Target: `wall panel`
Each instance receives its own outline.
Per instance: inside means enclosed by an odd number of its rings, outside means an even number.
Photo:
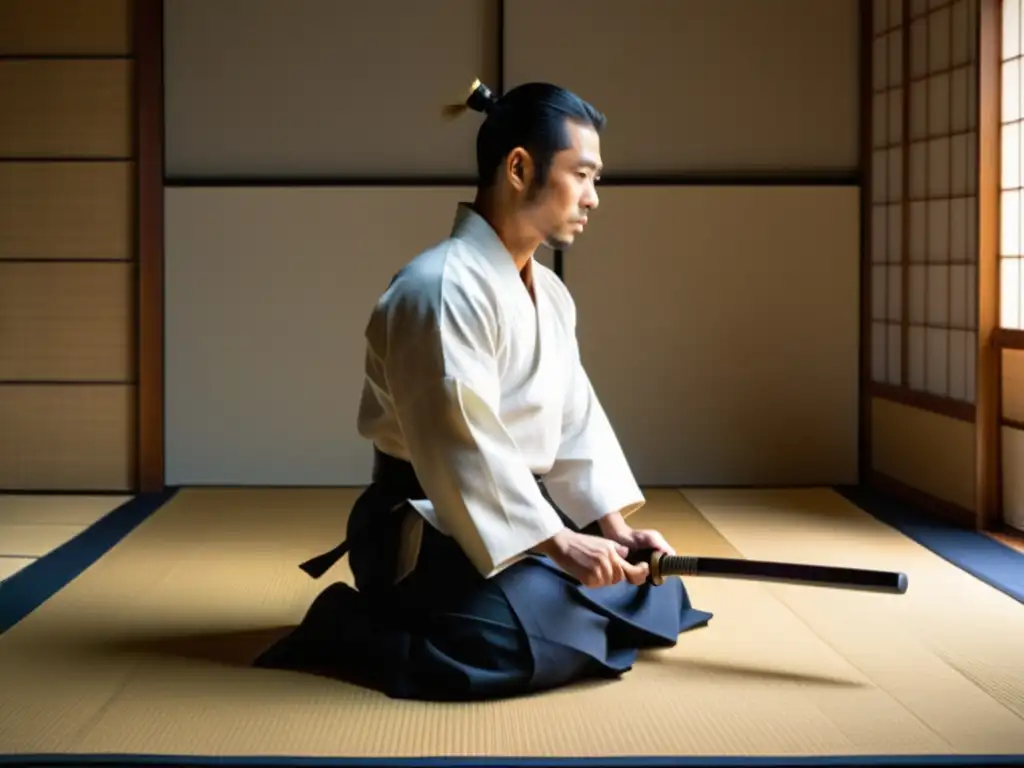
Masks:
[[[578,304],[582,353],[600,398],[604,402],[641,482],[653,484],[799,484],[855,482],[857,472],[859,201],[857,188],[615,188],[603,189],[601,205],[584,236],[565,257],[565,279]]]
[[[392,0],[356,3],[333,0],[174,0],[165,5],[166,170],[170,177],[276,176],[299,177],[377,176],[404,177],[475,174],[473,141],[480,117],[472,113],[450,123],[442,119],[441,106],[464,99],[473,77],[492,81],[496,73],[497,4],[491,0],[432,0],[426,3]]]
[[[4,437],[0,442],[0,488],[95,491],[126,491],[132,489],[134,477],[135,388],[131,385],[94,385],[76,384],[43,386],[0,385],[0,424]]]
[[[129,0],[0,0],[0,55],[128,55],[131,49]]]
[[[566,280],[579,302],[583,353],[643,483],[777,483],[852,482],[856,475],[857,353],[857,193],[855,189],[604,189],[604,201],[586,236],[566,257]],[[362,378],[363,331],[370,308],[396,268],[448,232],[456,201],[471,197],[470,189],[200,189],[170,188],[167,197],[167,481],[174,484],[359,484],[368,480],[370,449],[354,430]]]
[[[398,267],[449,234],[457,201],[472,199],[472,190],[455,188],[171,188],[166,193],[166,471],[169,484],[344,485],[368,482],[372,448],[356,434],[355,423],[363,376],[363,331],[373,305]]]
[[[1002,416],[1005,422],[1001,432],[1001,450],[1003,521],[1017,529],[1024,531],[1024,350],[1003,350],[1002,355],[1002,378],[1001,382]]]
[[[0,59],[0,157],[38,158],[92,157],[123,158],[131,155],[131,60],[116,60]]]
[[[1002,418],[1024,424],[1024,350],[1003,350],[1002,355],[1002,381],[1001,385],[1002,401]]]
[[[859,158],[858,0],[634,0],[628,3],[617,0],[514,0],[505,4],[505,88],[530,80],[550,80],[577,91],[610,117],[603,150],[610,174],[660,174],[704,172],[774,172],[855,169]]]
[[[136,405],[134,345],[135,317],[132,6],[129,0],[0,0],[0,435],[0,490],[132,491],[135,487]]]
[[[126,161],[70,163],[39,161],[30,163],[0,162],[0,259],[41,260],[94,259],[124,260],[133,258],[133,183],[134,163]]]
[[[135,271],[132,263],[0,263],[0,381],[80,381],[127,382],[133,379],[134,302],[133,298]]]
[[[968,422],[881,398],[874,398],[872,402],[871,423],[873,468],[885,476],[934,499],[972,511],[975,504],[974,424]]]
[[[1001,431],[1002,447],[1002,490],[1003,522],[1020,531],[1024,531],[1024,429],[1004,425]]]

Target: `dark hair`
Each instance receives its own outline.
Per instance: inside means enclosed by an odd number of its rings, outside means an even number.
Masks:
[[[499,165],[509,153],[518,146],[528,150],[536,165],[535,187],[544,186],[553,156],[571,145],[565,124],[569,121],[592,127],[600,133],[607,119],[591,105],[572,92],[549,83],[535,82],[517,86],[499,98],[495,98],[488,88],[477,81],[465,103],[469,107],[487,115],[478,132],[476,143],[478,183],[482,189],[493,185]]]

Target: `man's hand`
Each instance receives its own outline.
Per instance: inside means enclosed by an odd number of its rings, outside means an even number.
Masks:
[[[612,585],[625,579],[635,585],[640,585],[648,578],[649,568],[645,562],[634,566],[623,559],[628,556],[629,550],[627,546],[603,537],[578,533],[566,528],[538,547],[537,551],[548,556],[565,571],[580,581],[584,586],[595,587]]]
[[[619,535],[613,540],[633,550],[645,548],[652,548],[657,551],[672,555],[676,554],[675,550],[670,546],[661,533],[655,530],[644,529],[640,530],[631,529]]]
[[[613,513],[601,519],[599,523],[602,533],[605,537],[632,550],[648,548],[671,555],[677,554],[661,533],[655,530],[645,529],[638,530],[630,527],[618,513]]]

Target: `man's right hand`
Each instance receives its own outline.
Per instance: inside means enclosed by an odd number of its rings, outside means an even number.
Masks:
[[[609,539],[575,532],[566,528],[537,547],[536,551],[549,557],[564,570],[588,587],[608,586],[626,580],[635,585],[640,585],[647,579],[649,568],[646,563],[632,565],[625,560],[629,553],[628,548]]]

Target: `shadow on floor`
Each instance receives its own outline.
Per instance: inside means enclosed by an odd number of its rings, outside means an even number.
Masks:
[[[246,630],[184,633],[132,638],[112,639],[104,645],[103,652],[153,655],[186,659],[236,667],[251,667],[254,660],[266,649],[295,628],[291,624]],[[648,652],[641,655],[640,663],[660,665],[682,679],[690,675],[701,677],[741,679],[755,683],[772,684],[785,683],[815,686],[849,688],[870,688],[869,683],[857,680],[732,662],[670,656],[660,652]]]
[[[870,683],[854,679],[777,669],[731,662],[684,658],[653,653],[641,656],[645,663],[662,665],[672,669],[683,679],[689,673],[701,677],[741,679],[760,684],[789,683],[817,687],[866,688],[872,687]]]
[[[154,655],[208,662],[232,667],[250,667],[257,656],[279,639],[294,629],[291,625],[278,626],[243,630],[229,630],[217,632],[199,632],[123,638],[111,638],[104,646],[103,652]]]

